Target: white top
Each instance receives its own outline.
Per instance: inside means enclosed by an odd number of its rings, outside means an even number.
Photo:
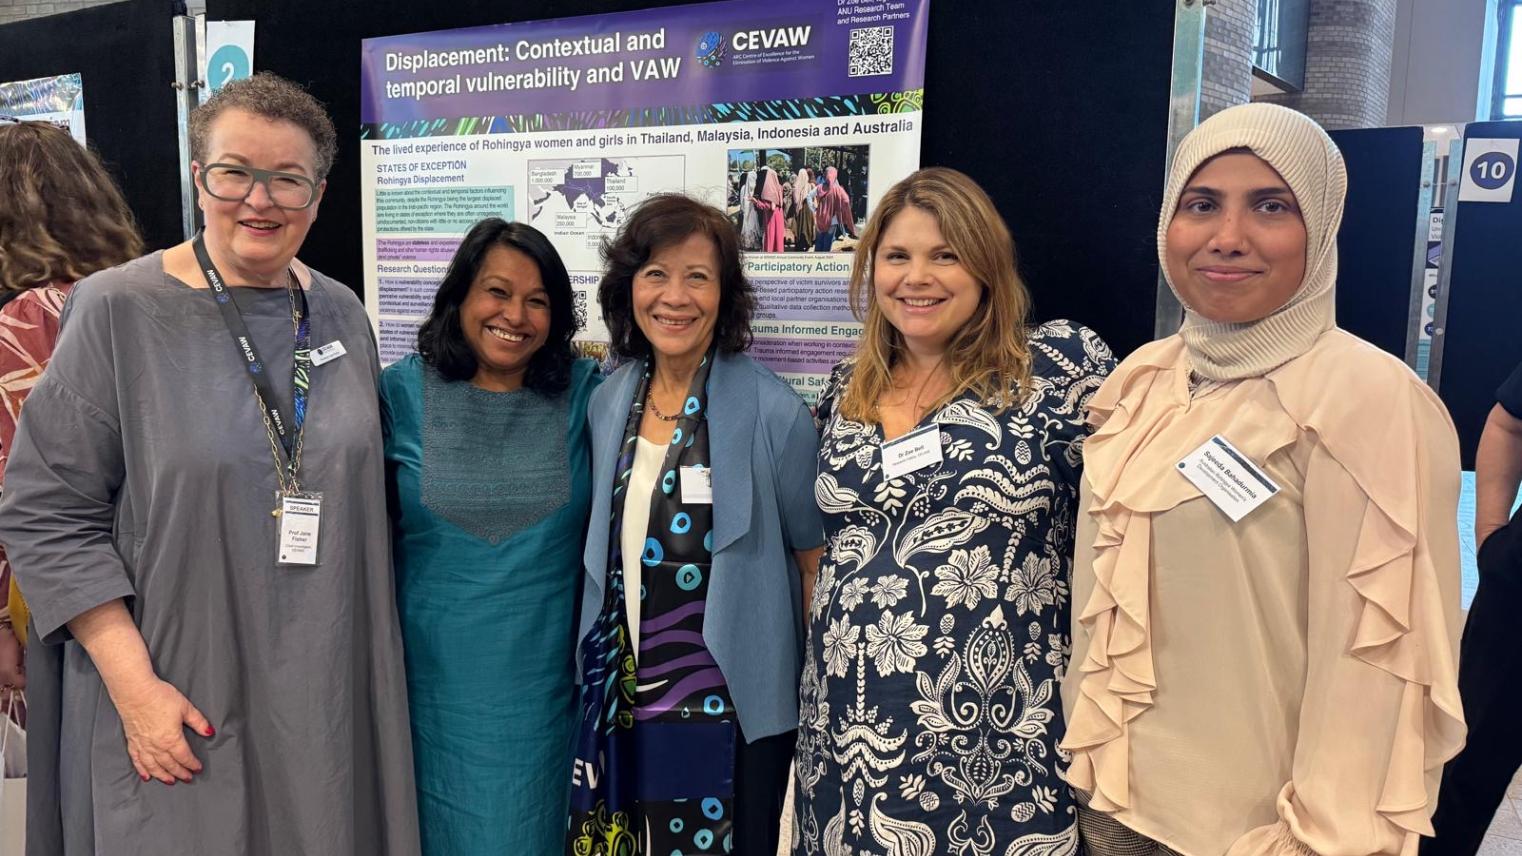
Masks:
[[[642,581],[642,557],[647,534],[652,494],[660,476],[660,469],[665,457],[666,445],[637,437],[635,457],[629,478],[620,533],[627,615],[631,638],[631,646],[637,661],[639,648]]]

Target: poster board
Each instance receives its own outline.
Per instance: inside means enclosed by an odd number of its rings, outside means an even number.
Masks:
[[[811,0],[731,1],[597,16],[500,25],[364,40],[361,56],[361,203],[366,301],[386,364],[408,354],[453,252],[471,224],[488,215],[525,222],[545,232],[566,262],[576,294],[580,347],[593,356],[605,355],[607,338],[595,295],[602,268],[598,250],[642,199],[662,191],[684,192],[727,211],[747,250],[745,265],[760,300],[751,353],[813,401],[833,363],[852,350],[860,329],[845,302],[853,241],[881,193],[919,167],[928,0],[888,3],[868,15]],[[805,168],[820,174],[831,166],[851,201],[850,220],[824,250],[805,248],[786,213],[780,243],[745,216],[770,167],[783,182]]]
[[[82,76],[79,72],[60,75],[8,82],[0,82],[0,116],[29,121],[47,121],[66,129],[82,145],[86,143],[84,100]]]

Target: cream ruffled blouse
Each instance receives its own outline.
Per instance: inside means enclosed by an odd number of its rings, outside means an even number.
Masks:
[[[1443,404],[1403,364],[1340,329],[1330,329],[1301,355],[1260,376],[1206,385],[1191,398],[1189,355],[1178,335],[1147,345],[1125,360],[1091,401],[1096,433],[1088,439],[1074,587],[1073,653],[1063,688],[1071,785],[1127,826],[1186,855],[1416,853],[1419,834],[1429,834],[1442,764],[1461,748],[1465,732],[1456,684],[1459,573],[1456,516],[1460,468],[1456,435]],[[1218,433],[1260,465],[1283,490],[1235,525],[1176,470],[1178,462]]]

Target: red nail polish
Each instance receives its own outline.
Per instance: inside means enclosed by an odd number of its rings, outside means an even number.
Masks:
[[[205,736],[209,738],[215,736],[216,732],[214,727],[208,724],[206,731]]]
[[[174,781],[173,779],[167,782],[166,781],[166,785],[172,787],[175,783],[175,779]]]
[[[150,777],[146,774],[141,774],[141,780],[144,782],[148,782]]]

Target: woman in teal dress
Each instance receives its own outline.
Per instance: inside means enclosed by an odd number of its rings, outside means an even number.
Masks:
[[[576,718],[573,659],[577,586],[590,497],[585,405],[598,380],[593,361],[575,359],[573,295],[566,269],[548,240],[532,227],[491,218],[474,226],[457,251],[418,338],[418,351],[386,369],[380,378],[398,599],[404,639],[423,852],[429,856],[555,852],[563,839],[568,796],[567,773]]]

